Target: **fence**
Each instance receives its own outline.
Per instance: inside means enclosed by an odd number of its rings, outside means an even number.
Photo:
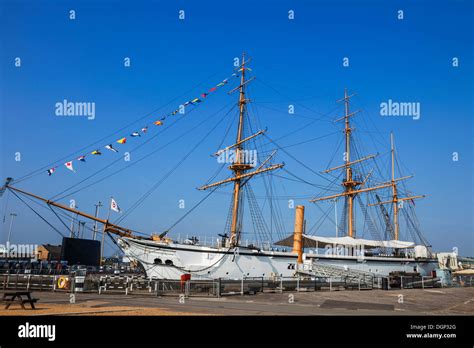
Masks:
[[[361,279],[356,282],[352,278],[342,277],[283,277],[265,278],[261,277],[236,279],[194,280],[185,281],[156,279],[149,279],[142,276],[107,276],[87,275],[81,284],[75,282],[77,278],[70,276],[70,286],[64,289],[59,289],[58,282],[60,276],[46,275],[16,274],[14,275],[2,275],[2,290],[72,291],[93,292],[115,294],[165,296],[182,296],[219,297],[235,295],[249,295],[259,293],[280,293],[285,291],[300,292],[350,290],[382,289],[386,290],[398,288],[407,289],[440,287],[439,278],[407,276],[399,277],[375,277],[368,281]],[[455,277],[454,286],[474,286],[474,280],[472,276]]]

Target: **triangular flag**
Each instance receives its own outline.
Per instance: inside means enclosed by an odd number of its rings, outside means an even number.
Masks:
[[[56,167],[52,168],[51,168],[47,170],[49,176],[50,176],[55,172],[56,168]]]
[[[160,126],[164,124],[160,121],[155,121],[154,124],[158,126]]]
[[[209,93],[202,93],[201,96],[202,98],[206,98],[208,94]]]
[[[67,168],[72,171],[75,172],[74,168],[73,167],[72,161],[67,162],[65,164],[66,168]]]
[[[196,98],[192,100],[192,104],[193,103],[197,102],[198,103],[202,101],[198,98]]]
[[[85,157],[85,155],[81,156],[76,159],[83,162],[86,162]]]
[[[101,152],[98,150],[94,150],[94,151],[90,153],[93,155],[101,155]]]
[[[110,209],[114,211],[119,213],[121,211],[116,201],[112,198],[111,197],[111,202]]]
[[[218,88],[214,87],[210,89],[209,92],[213,92]]]
[[[140,130],[144,133],[146,133],[148,129],[148,127],[144,127]]]
[[[118,140],[117,139],[117,143],[124,144],[126,143],[126,138],[125,137]]]
[[[133,132],[130,136],[134,137],[138,137],[136,136],[140,137],[141,136],[139,132]]]
[[[113,148],[111,144],[107,145],[104,147],[109,150],[117,153],[119,151],[117,150],[114,148]]]

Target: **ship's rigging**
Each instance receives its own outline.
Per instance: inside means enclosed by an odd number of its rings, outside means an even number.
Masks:
[[[209,191],[170,226],[162,231],[158,237],[163,238],[167,235],[214,193],[227,194],[220,187],[232,185],[231,202],[223,233],[229,236],[229,247],[239,245],[246,234],[253,232],[261,242],[272,242],[275,237],[281,238],[291,230],[285,227],[284,216],[278,201],[298,196],[291,194],[281,195],[278,191],[284,189],[283,182],[291,181],[322,190],[312,202],[341,198],[344,204],[339,222],[331,217],[332,205],[325,209],[317,204],[313,205],[320,211],[320,216],[313,226],[307,229],[307,233],[313,233],[327,227],[327,221],[336,225],[336,230],[354,238],[358,235],[356,226],[363,225],[362,231],[367,230],[374,239],[383,239],[383,234],[386,230],[395,240],[400,238],[400,214],[406,221],[406,231],[427,246],[414,213],[413,200],[422,197],[409,194],[404,182],[408,177],[395,178],[395,168],[400,172],[392,137],[390,150],[391,176],[389,181],[382,180],[385,171],[379,168],[375,159],[384,155],[375,154],[363,157],[363,152],[354,138],[351,119],[357,112],[351,112],[349,103],[352,96],[346,92],[341,100],[344,106],[344,116],[335,121],[344,122],[344,138],[339,140],[330,162],[336,158],[339,148],[344,144],[344,164],[330,168],[321,173],[292,154],[288,147],[305,145],[340,133],[338,131],[288,144],[280,143],[290,136],[308,127],[304,125],[274,140],[259,123],[247,92],[247,88],[252,80],[261,81],[252,77],[247,79],[248,61],[244,56],[234,73],[239,73],[240,84],[228,93],[238,92],[238,103],[232,102],[207,117],[207,121],[213,125],[205,135],[193,143],[191,148],[144,193],[115,221],[108,221],[69,207],[58,202],[72,195],[90,188],[147,159],[184,138],[193,135],[197,129],[204,128],[207,123],[201,122],[158,147],[111,173],[106,171],[120,163],[121,158],[117,159],[47,199],[20,189],[16,185],[40,173],[50,164],[18,179],[7,183],[6,187],[18,198],[25,197],[44,203],[68,230],[66,221],[72,218],[63,211],[103,224],[102,233],[123,237],[131,237],[139,239],[151,239],[151,234],[123,227],[122,223],[179,169],[182,165],[225,121],[229,122],[224,138],[213,156],[218,156],[227,151],[234,151],[236,160],[229,165],[224,162],[201,189]],[[312,175],[311,180],[294,173],[282,164],[273,164],[274,159],[285,155]],[[248,150],[253,146],[262,160],[256,166],[243,160],[241,154]],[[258,196],[249,180],[257,176],[261,177],[264,195]],[[227,135],[231,134],[234,125],[237,131],[234,144],[221,148]],[[248,209],[253,231],[247,230],[244,223],[244,209]],[[213,182],[227,166],[232,172],[231,177]],[[157,136],[152,136],[131,150],[136,151],[155,140]],[[312,120],[309,124],[322,120],[327,121],[329,115],[340,108],[336,108],[328,113]],[[179,118],[159,134],[174,128],[183,118]],[[360,207],[362,221],[357,221],[356,204]],[[264,210],[269,211],[270,219],[264,219]],[[344,192],[340,194],[338,186],[341,180]],[[237,119],[232,117],[235,110],[239,113]],[[313,183],[314,178],[320,179],[322,183]],[[372,191],[386,193],[375,196]],[[362,194],[367,194],[366,202],[362,198]],[[223,112],[233,104],[228,113]],[[408,203],[400,210],[402,202]],[[45,221],[57,231],[56,227]],[[380,210],[383,214],[374,214]]]

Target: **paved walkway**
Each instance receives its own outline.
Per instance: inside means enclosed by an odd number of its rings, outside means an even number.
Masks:
[[[150,295],[128,295],[107,293],[102,295],[94,294],[75,294],[75,304],[70,304],[70,293],[34,292],[34,296],[40,299],[36,311],[25,311],[20,309],[0,310],[0,315],[474,315],[474,288],[450,288],[448,289],[418,289],[385,291],[381,290],[361,291],[350,291],[283,293],[270,293],[242,296],[231,296],[220,298],[196,298],[180,299],[176,296],[157,297]]]

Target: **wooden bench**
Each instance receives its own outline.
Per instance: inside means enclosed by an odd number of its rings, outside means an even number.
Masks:
[[[29,304],[31,307],[31,309],[35,309],[35,304],[39,299],[31,297],[31,292],[29,291],[15,291],[13,292],[7,292],[3,293],[2,301],[5,303],[5,309],[9,309],[10,306],[16,302],[20,304],[23,310],[24,308],[25,311],[25,304]]]

